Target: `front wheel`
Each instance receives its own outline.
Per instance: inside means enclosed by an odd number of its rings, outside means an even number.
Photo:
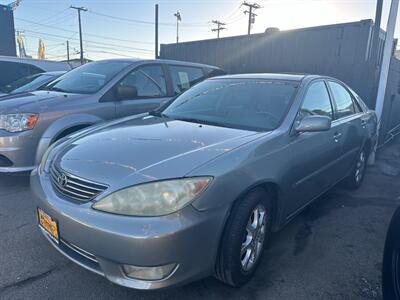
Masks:
[[[261,257],[266,243],[270,233],[272,210],[271,200],[266,192],[262,189],[257,188],[249,193],[243,200],[235,204],[229,217],[221,243],[219,256],[216,267],[216,277],[220,280],[234,287],[238,287],[244,284],[251,278],[260,262]]]

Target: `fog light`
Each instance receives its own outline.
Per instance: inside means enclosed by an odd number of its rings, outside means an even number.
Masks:
[[[152,267],[143,267],[128,265],[123,265],[123,269],[125,273],[128,277],[136,279],[152,281],[159,280],[163,279],[169,276],[175,269],[177,265],[178,264],[168,264],[168,265]]]

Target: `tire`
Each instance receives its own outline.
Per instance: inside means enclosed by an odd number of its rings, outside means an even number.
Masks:
[[[382,284],[383,300],[400,300],[400,238],[399,240],[400,232],[400,208],[398,208],[395,213],[390,224],[387,235],[385,245],[384,255],[383,259],[382,276]]]
[[[359,153],[357,157],[357,161],[354,164],[354,166],[349,176],[345,178],[343,182],[345,187],[349,189],[358,189],[361,185],[364,179],[367,167],[368,153],[364,147]]]
[[[256,188],[247,194],[242,200],[237,202],[233,207],[229,218],[220,244],[220,248],[216,266],[216,277],[223,282],[234,287],[239,287],[249,281],[259,265],[264,248],[268,241],[271,229],[272,211],[272,201],[264,189],[260,188]],[[257,215],[256,211],[258,211],[258,217],[254,217]],[[265,224],[256,226],[256,222],[258,224]],[[264,223],[259,221],[264,219]]]

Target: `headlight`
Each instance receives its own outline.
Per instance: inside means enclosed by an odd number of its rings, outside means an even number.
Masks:
[[[26,113],[20,113],[18,114],[10,114],[0,115],[0,129],[3,129],[9,132],[19,132],[33,129],[34,128],[39,117],[39,115],[38,114]]]
[[[213,177],[195,177],[148,183],[135,186],[121,190],[112,194],[101,200],[93,205],[94,209],[117,214],[133,216],[157,216],[166,215],[178,211],[191,202],[197,196],[204,191],[211,181]]]

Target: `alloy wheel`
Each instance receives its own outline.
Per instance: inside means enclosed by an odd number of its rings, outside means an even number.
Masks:
[[[265,237],[266,225],[266,216],[267,216],[265,207],[260,204],[255,207],[250,216],[246,228],[246,232],[242,243],[240,256],[242,269],[245,273],[251,270],[261,255],[261,250],[262,252]]]
[[[360,182],[362,180],[364,173],[366,165],[366,160],[365,151],[361,151],[356,166],[355,174],[355,178],[356,182]]]

